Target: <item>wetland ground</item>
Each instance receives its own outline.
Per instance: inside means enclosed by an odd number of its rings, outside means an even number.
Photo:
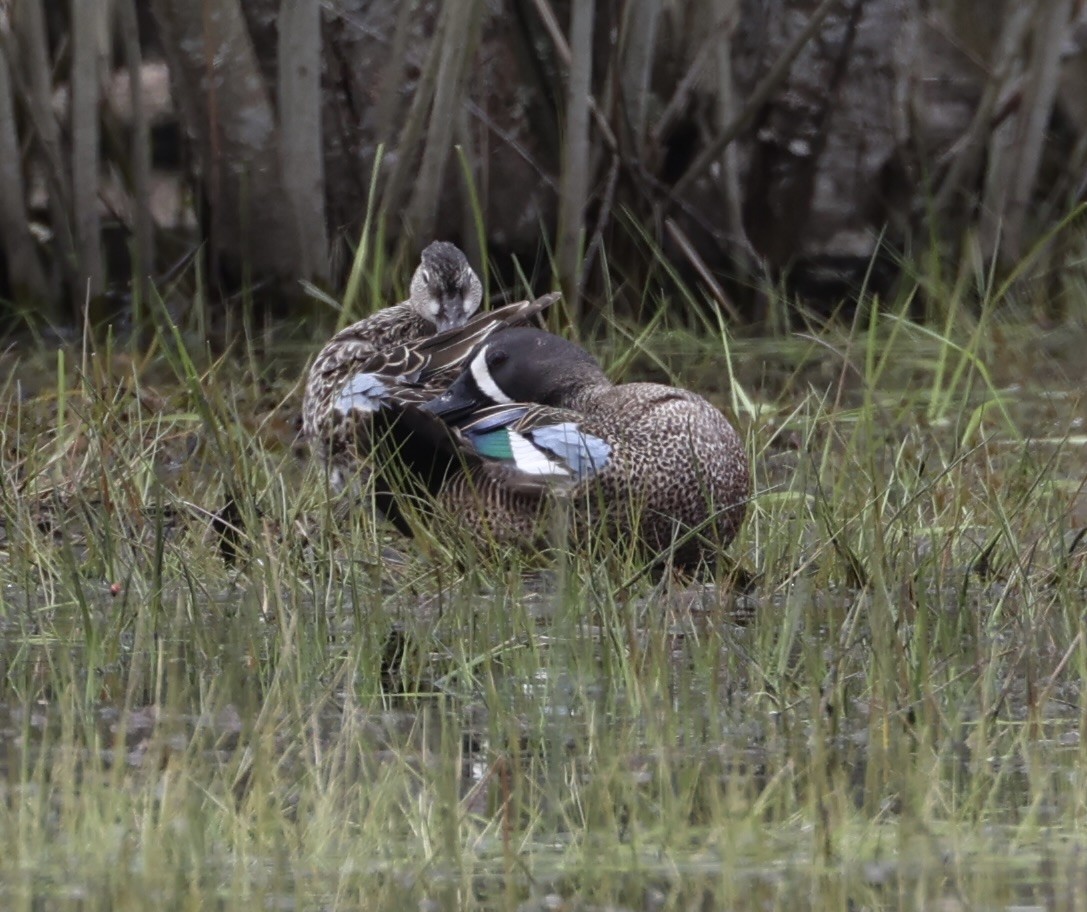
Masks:
[[[664,378],[715,397],[746,437],[756,485],[747,522],[732,550],[736,573],[687,588],[655,583],[624,559],[566,559],[546,568],[483,556],[460,569],[447,542],[404,543],[364,511],[337,512],[295,441],[302,366],[315,347],[312,332],[288,325],[211,354],[198,339],[165,327],[137,350],[108,342],[10,346],[0,360],[0,904],[6,909],[896,909],[1081,909],[1087,890],[1087,767],[1083,742],[1087,560],[1085,326],[1072,317],[1050,327],[1016,310],[983,303],[922,323],[876,309],[852,322],[751,339],[663,318],[645,335],[616,326],[591,344],[615,378]]]

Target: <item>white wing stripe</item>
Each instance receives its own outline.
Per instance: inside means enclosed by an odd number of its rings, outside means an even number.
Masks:
[[[546,454],[521,434],[509,430],[509,441],[515,465],[522,472],[529,475],[542,476],[570,477],[571,473],[561,465],[548,458]]]

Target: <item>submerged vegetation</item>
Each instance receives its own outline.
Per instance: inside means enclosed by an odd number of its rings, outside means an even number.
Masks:
[[[609,318],[593,346],[614,378],[661,377],[707,394],[737,419],[755,470],[755,493],[729,578],[687,586],[574,555],[542,568],[507,559],[450,560],[460,542],[400,540],[368,513],[337,508],[296,443],[300,382],[314,332],[251,332],[222,356],[165,322],[138,351],[109,338],[73,351],[8,350],[3,357],[0,664],[0,899],[6,908],[322,908],[720,908],[1076,906],[1086,840],[1084,585],[1087,580],[1084,394],[1064,373],[1080,356],[1087,328],[1069,319],[1047,332],[996,294],[971,304],[954,288],[939,319],[912,323],[909,304],[859,307],[852,325],[811,325],[766,339],[733,338],[697,300],[671,311],[662,301],[644,333]]]

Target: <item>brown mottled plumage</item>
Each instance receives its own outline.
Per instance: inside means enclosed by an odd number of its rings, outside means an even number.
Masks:
[[[614,538],[633,537],[652,557],[670,551],[677,566],[709,561],[734,538],[744,518],[750,486],[748,460],[739,436],[719,410],[693,392],[654,383],[611,384],[594,358],[574,344],[541,330],[525,328],[496,331],[481,345],[448,391],[405,417],[421,439],[436,436],[422,426],[440,416],[451,427],[446,438],[458,456],[429,486],[443,508],[481,539],[534,547],[549,532],[551,503],[574,504],[574,534],[602,527]]]

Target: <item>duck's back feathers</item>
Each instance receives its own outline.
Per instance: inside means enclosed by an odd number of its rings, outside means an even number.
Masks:
[[[416,364],[421,360],[424,364],[419,370],[419,377],[436,389],[442,389],[459,373],[468,357],[479,344],[497,331],[525,323],[544,311],[560,298],[559,293],[552,293],[530,301],[516,302],[476,316],[460,328],[436,334],[409,346]]]

